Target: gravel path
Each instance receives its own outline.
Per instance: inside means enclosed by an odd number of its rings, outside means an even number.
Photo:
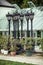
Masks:
[[[43,58],[40,58],[36,56],[30,56],[32,57],[24,56],[19,56],[21,55],[15,56],[8,56],[0,55],[0,59],[3,60],[7,60],[20,62],[26,63],[30,63],[39,65],[43,65]]]

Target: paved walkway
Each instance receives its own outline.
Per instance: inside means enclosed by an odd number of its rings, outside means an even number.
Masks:
[[[19,56],[21,55],[15,56],[8,56],[0,55],[0,59],[3,60],[7,60],[20,62],[26,63],[30,63],[39,65],[43,65],[43,58],[40,57],[40,58],[36,56],[29,57],[27,56]]]

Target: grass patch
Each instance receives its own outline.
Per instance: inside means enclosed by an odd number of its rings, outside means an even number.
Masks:
[[[0,65],[35,65],[33,64],[29,64],[17,62],[10,61],[4,60],[0,60]]]

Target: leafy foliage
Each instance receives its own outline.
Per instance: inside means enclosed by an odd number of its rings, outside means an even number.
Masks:
[[[24,8],[28,7],[28,3],[26,3],[30,0],[23,0],[23,2],[21,6],[23,8]]]
[[[7,46],[8,40],[5,36],[1,36],[0,34],[0,48],[6,48]]]
[[[32,0],[34,4],[35,2],[36,6],[38,6],[43,5],[43,0],[39,1],[41,0]]]
[[[31,1],[37,6],[43,5],[43,0],[39,1],[41,0],[8,0],[6,1],[10,1],[9,2],[14,4],[15,3],[22,8],[24,8],[28,7],[28,6],[27,2],[30,1]]]

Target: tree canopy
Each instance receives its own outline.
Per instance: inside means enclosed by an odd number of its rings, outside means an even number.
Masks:
[[[29,6],[28,5],[27,2],[30,1],[31,1],[37,6],[43,5],[43,0],[6,0],[9,1],[9,2],[14,4],[15,3],[21,7],[21,8],[25,8]]]

